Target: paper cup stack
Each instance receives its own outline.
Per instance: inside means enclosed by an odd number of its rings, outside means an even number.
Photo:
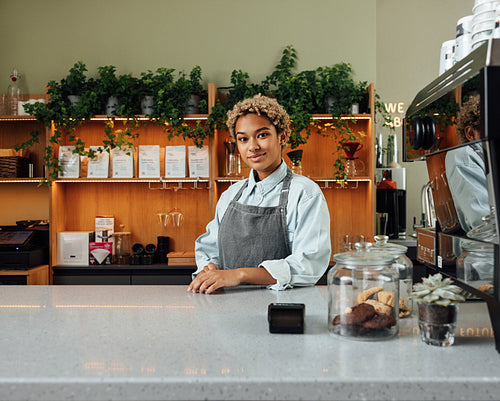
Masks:
[[[458,20],[456,28],[456,34],[455,57],[455,62],[458,62],[469,54],[471,50],[472,40],[472,25],[473,15],[468,15]]]
[[[440,58],[439,75],[443,74],[446,71],[454,65],[455,61],[455,50],[456,40],[452,40],[446,41],[442,43],[440,54]]]
[[[472,42],[471,49],[473,50],[489,39],[493,37],[493,32],[495,28],[495,24],[497,15],[497,7],[500,3],[499,1],[475,0],[475,4],[473,8],[472,29]]]
[[[496,38],[500,38],[500,2],[497,3],[496,11],[495,24],[495,28],[493,37]]]

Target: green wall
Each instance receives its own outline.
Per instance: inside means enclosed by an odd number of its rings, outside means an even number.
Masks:
[[[16,66],[24,73],[28,89],[30,93],[44,92],[44,85],[49,79],[61,79],[76,60],[84,60],[92,76],[100,65],[115,65],[120,73],[135,73],[164,66],[188,71],[195,65],[201,65],[205,80],[224,86],[228,84],[232,69],[242,69],[259,80],[265,77],[279,60],[283,48],[291,43],[299,53],[299,69],[306,69],[346,61],[351,62],[359,78],[370,82],[375,80],[376,68],[374,61],[376,49],[375,26],[376,2],[368,0],[334,1],[330,0],[138,0],[0,0],[0,49],[2,55],[0,63],[0,92],[6,91],[11,67]]]
[[[220,86],[228,85],[231,71],[241,68],[257,80],[264,78],[279,60],[283,48],[290,43],[298,50],[300,71],[344,61],[352,63],[357,79],[375,83],[377,91],[385,102],[409,104],[418,91],[438,75],[440,44],[454,37],[456,22],[461,17],[472,13],[473,0],[210,0],[0,0],[0,93],[6,93],[11,69],[15,66],[23,73],[28,93],[44,93],[46,81],[61,79],[77,60],[85,61],[91,76],[96,73],[97,65],[116,65],[119,73],[138,73],[162,66],[188,71],[195,65],[201,65],[205,82],[213,82]],[[408,223],[410,228],[414,216],[420,216],[420,189],[427,180],[425,163],[406,163],[408,180]],[[41,203],[36,208],[46,208],[48,217],[48,204]],[[385,138],[388,132],[377,129]]]
[[[384,102],[395,103],[403,102],[405,111],[418,91],[438,77],[440,52],[441,45],[444,41],[454,39],[456,34],[456,23],[461,17],[472,14],[473,0],[377,0],[376,33],[377,37],[376,68],[376,88]],[[420,223],[421,209],[420,189],[429,181],[425,162],[421,161],[409,163],[401,163],[401,128],[397,128],[400,165],[407,168],[407,232],[412,232],[413,216],[417,217],[417,223]],[[404,114],[395,113],[392,117],[404,117]],[[386,131],[383,138],[388,136]]]

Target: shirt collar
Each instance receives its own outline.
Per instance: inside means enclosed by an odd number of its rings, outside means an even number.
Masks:
[[[248,188],[249,192],[252,192],[256,186],[259,188],[260,192],[264,194],[270,191],[276,187],[286,176],[288,170],[288,166],[286,164],[282,159],[280,166],[270,175],[263,180],[258,182],[256,182],[253,168],[250,172],[248,182]]]

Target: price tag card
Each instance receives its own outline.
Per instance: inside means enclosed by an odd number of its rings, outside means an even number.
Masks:
[[[108,178],[110,166],[109,162],[110,158],[109,148],[105,148],[98,146],[91,146],[90,149],[95,154],[94,158],[88,158],[87,177],[90,178]]]
[[[114,148],[112,151],[112,174],[113,178],[134,178],[134,161],[133,148]]]
[[[160,177],[160,149],[159,145],[139,145],[139,178],[156,178]]]
[[[165,176],[172,178],[181,178],[186,177],[186,149],[184,145],[179,146],[166,146],[165,151]]]
[[[209,177],[209,157],[208,146],[204,146],[201,148],[194,146],[188,146],[189,164],[189,177]]]
[[[76,146],[59,146],[59,153],[58,162],[61,169],[58,173],[58,178],[79,178],[80,174],[80,156],[73,152]]]

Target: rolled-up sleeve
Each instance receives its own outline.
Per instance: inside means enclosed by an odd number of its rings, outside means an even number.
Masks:
[[[331,253],[330,228],[330,217],[327,205],[323,195],[319,189],[311,196],[302,196],[295,208],[291,205],[286,213],[290,213],[289,220],[289,237],[291,249],[291,254],[284,259],[263,261],[261,265],[276,279],[277,283],[267,287],[274,290],[282,290],[296,286],[314,285],[322,276],[328,267]]]

